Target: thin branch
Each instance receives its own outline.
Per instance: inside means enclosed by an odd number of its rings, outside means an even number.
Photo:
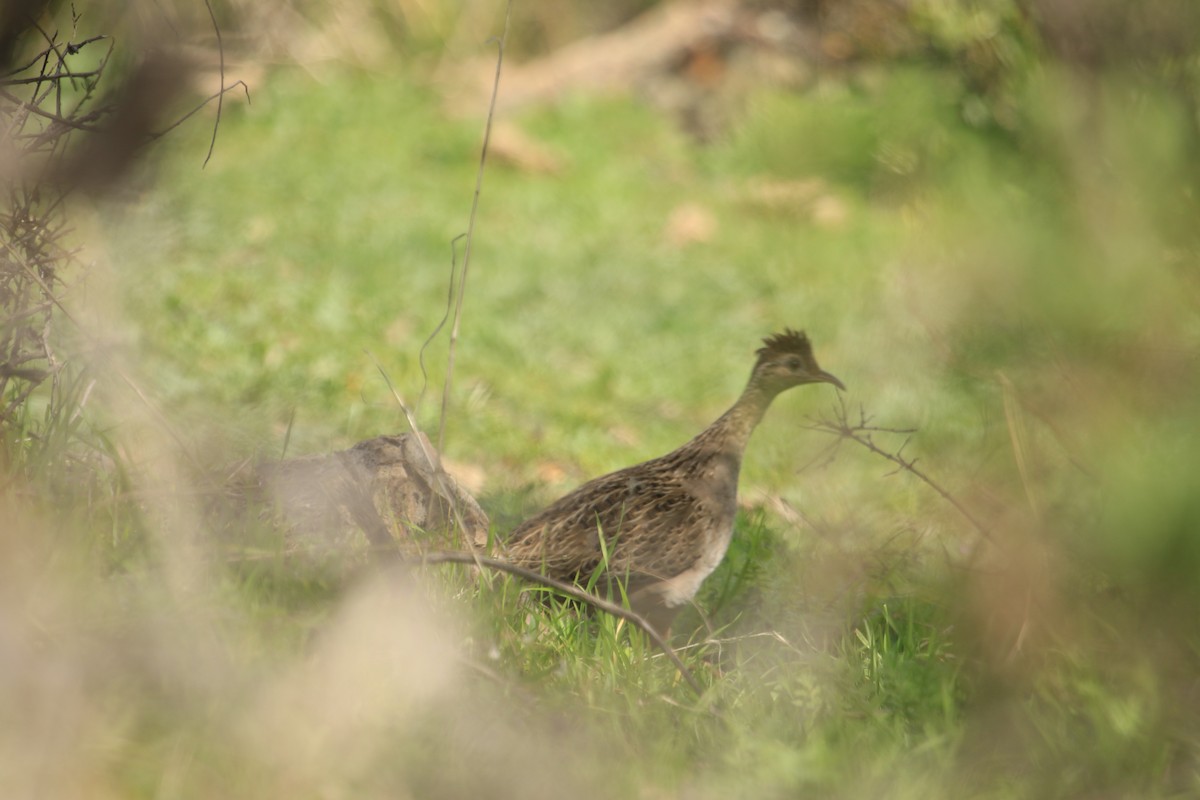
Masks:
[[[423,344],[419,352],[418,360],[422,375],[422,385],[416,405],[416,411],[420,411],[428,384],[428,374],[424,360],[426,351],[432,342],[444,327],[449,318],[454,305],[456,281],[458,272],[457,253],[457,243],[467,235],[460,234],[451,240],[451,253],[452,257],[449,284],[445,310],[443,316]]]
[[[151,133],[148,138],[152,141],[162,137],[184,123],[215,99],[219,101],[222,95],[240,86],[245,92],[247,103],[251,103],[249,89],[243,80],[238,80],[203,100],[194,108],[167,127],[159,131]]]
[[[887,451],[875,444],[871,436],[872,432],[911,435],[914,429],[895,429],[869,425],[871,418],[860,408],[858,424],[851,424],[848,419],[844,400],[839,395],[839,405],[834,407],[832,419],[824,416],[806,427],[812,430],[831,434],[845,440],[850,440],[897,465],[897,471],[907,471],[924,483],[951,505],[985,538],[994,544],[998,544],[990,529],[965,506],[925,472],[916,466],[917,458],[905,458],[902,454],[904,447],[908,442],[908,437],[895,453]]]
[[[223,98],[225,91],[225,63],[223,45],[220,29],[213,9],[210,0],[204,0],[206,8],[209,14],[216,37],[219,57],[219,90],[217,94],[217,107],[209,149],[202,165],[202,170],[210,160],[214,150],[223,107]]]
[[[596,596],[573,584],[548,577],[536,571],[503,561],[467,553],[447,552],[431,552],[421,556],[422,563],[431,564],[453,563],[469,565],[481,565],[490,569],[516,576],[528,581],[552,588],[556,591],[578,600],[611,615],[627,621],[647,634],[654,644],[658,646],[673,664],[698,697],[704,696],[704,689],[673,649],[645,618],[622,606]]]
[[[69,42],[65,49],[67,55],[74,55],[81,51],[85,46],[94,42],[109,39],[109,35],[101,34],[92,36],[78,42]]]
[[[30,60],[22,66],[9,71],[0,76],[0,84],[7,83],[6,79],[12,76],[17,75],[32,68],[40,61],[47,58],[51,52],[51,48],[46,48],[30,58]]]
[[[442,400],[438,431],[437,450],[442,451],[455,360],[456,346],[459,333],[468,274],[473,238],[495,111],[504,56],[511,16],[512,0],[507,0],[503,30],[497,42],[498,50],[494,79],[476,179],[476,183],[465,241],[462,272],[460,280],[449,344],[447,372],[444,380]]]
[[[31,84],[64,79],[83,79],[97,77],[102,73],[100,69],[84,72],[61,72],[24,78],[7,78],[0,80],[0,85],[6,86]]]
[[[24,101],[0,87],[0,97],[35,115],[52,121],[67,128],[92,132],[100,130],[85,123],[94,121],[111,109],[105,108],[92,112],[76,119],[69,119],[52,112],[46,111],[30,103]]]

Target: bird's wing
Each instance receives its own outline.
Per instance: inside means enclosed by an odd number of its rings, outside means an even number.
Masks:
[[[702,546],[703,526],[697,523],[701,505],[678,476],[648,469],[652,462],[605,475],[582,485],[514,529],[506,544],[506,555],[513,562],[544,569],[552,576],[568,579],[594,570],[607,551],[609,570],[666,579],[692,566]]]

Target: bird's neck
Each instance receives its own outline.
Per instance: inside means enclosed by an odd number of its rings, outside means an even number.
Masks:
[[[710,447],[740,456],[745,449],[752,433],[759,423],[777,393],[767,390],[752,380],[734,405],[706,430],[701,435]]]

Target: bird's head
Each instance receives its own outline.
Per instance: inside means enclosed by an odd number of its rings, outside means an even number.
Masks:
[[[797,385],[822,382],[829,383],[842,390],[846,389],[838,378],[820,368],[813,354],[811,344],[806,334],[787,328],[781,333],[773,334],[763,340],[763,346],[757,350],[757,359],[752,375],[752,382],[757,383],[770,393],[779,392]]]

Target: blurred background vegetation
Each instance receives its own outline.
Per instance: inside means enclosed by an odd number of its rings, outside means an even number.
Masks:
[[[870,443],[910,466],[808,425],[831,416],[832,392],[802,389],[778,400],[747,453],[736,543],[675,639],[707,693],[697,699],[666,662],[617,623],[525,603],[519,584],[444,570],[419,576],[369,568],[362,551],[301,552],[258,515],[210,514],[222,477],[241,463],[337,449],[407,427],[379,367],[416,410],[423,428],[434,431],[447,354],[445,331],[420,353],[445,312],[454,238],[465,230],[505,5],[497,1],[221,2],[206,7],[202,2],[11,6],[0,17],[4,141],[2,433],[0,503],[0,655],[5,667],[0,777],[5,796],[587,796],[1190,797],[1200,793],[1200,212],[1200,6],[1185,0],[851,0],[514,3],[446,426],[447,463],[490,512],[497,533],[583,479],[671,450],[718,416],[742,388],[758,338],[786,325],[808,328],[822,365],[846,382],[849,420],[868,418]],[[250,89],[224,93],[210,161],[216,101],[159,138],[176,120],[239,79]]]

